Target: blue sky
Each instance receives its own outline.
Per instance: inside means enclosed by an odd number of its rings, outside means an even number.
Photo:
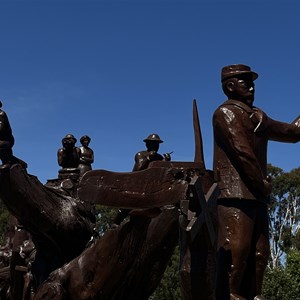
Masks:
[[[133,1],[53,0],[27,1],[0,0],[0,98],[10,119],[16,141],[13,153],[28,163],[28,172],[37,176],[42,182],[57,177],[58,168],[56,153],[61,146],[61,139],[70,132],[78,138],[87,133],[92,139],[90,146],[95,152],[94,169],[103,169],[120,172],[131,171],[135,152],[144,149],[143,139],[151,133],[158,133],[164,141],[160,149],[161,153],[173,151],[172,159],[178,161],[192,161],[194,156],[194,144],[192,120],[192,99],[197,99],[203,137],[206,166],[212,168],[213,141],[211,120],[214,109],[225,100],[220,83],[220,71],[223,66],[236,63],[243,63],[251,66],[259,75],[256,84],[255,104],[275,119],[290,122],[300,114],[299,94],[300,48],[299,40],[300,20],[300,5],[296,1],[232,1],[191,1],[187,0]],[[300,165],[299,154],[300,144],[283,144],[271,142],[269,148],[269,162],[288,171]]]

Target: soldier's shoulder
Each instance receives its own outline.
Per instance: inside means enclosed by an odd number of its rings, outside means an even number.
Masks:
[[[146,151],[140,151],[135,154],[135,158],[138,159],[143,158],[148,156],[148,152]]]
[[[62,153],[66,150],[63,148],[59,148],[57,151],[57,153]]]
[[[222,115],[227,114],[230,112],[235,112],[237,108],[232,105],[228,104],[226,102],[222,104],[214,111],[214,116]]]

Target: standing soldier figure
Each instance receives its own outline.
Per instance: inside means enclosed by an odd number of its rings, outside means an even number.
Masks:
[[[269,140],[284,142],[298,142],[300,138],[300,127],[295,123],[290,124],[276,121],[267,116],[263,111],[253,105],[254,97],[254,81],[259,76],[247,66],[238,64],[224,67],[221,73],[221,78],[223,90],[228,99],[215,112],[213,117],[214,139],[215,143],[214,150],[214,170],[220,175],[220,195],[218,201],[218,227],[217,282],[217,299],[241,300],[246,299],[264,299],[261,292],[264,273],[269,257],[269,236],[267,207],[271,190],[271,182],[267,175],[267,145]]]

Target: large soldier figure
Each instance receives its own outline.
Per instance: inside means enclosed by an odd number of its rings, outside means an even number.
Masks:
[[[214,112],[213,121],[215,146],[214,151],[214,168],[220,175],[220,189],[221,193],[218,200],[218,220],[219,224],[218,235],[217,288],[217,299],[264,299],[261,294],[264,271],[268,262],[269,252],[268,219],[267,207],[271,190],[271,183],[267,175],[267,145],[269,140],[284,142],[298,142],[300,138],[300,129],[295,123],[289,124],[273,120],[261,110],[253,106],[254,96],[254,81],[259,76],[247,66],[239,64],[224,67],[221,72],[222,88],[228,99]]]

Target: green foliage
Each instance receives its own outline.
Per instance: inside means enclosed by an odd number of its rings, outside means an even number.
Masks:
[[[273,269],[267,269],[264,280],[263,291],[264,296],[269,300],[300,300],[300,271],[299,273],[300,265],[300,252],[296,250],[297,251],[290,251],[287,256],[287,265],[285,269],[280,267]]]
[[[296,168],[289,172],[284,172],[279,168],[268,164],[268,173],[272,178],[272,185],[273,189],[271,197],[271,204],[269,208],[270,228],[271,259],[270,267],[277,268],[282,261],[282,257],[291,249],[299,248],[300,240],[299,234],[300,224],[300,168]]]
[[[294,300],[299,299],[297,294],[295,294],[294,290],[290,288],[290,284],[292,284],[289,277],[286,272],[282,268],[278,267],[279,268],[272,269],[267,271],[264,278],[263,293],[264,297],[269,300]]]
[[[150,300],[176,300],[181,299],[180,289],[179,276],[179,248],[178,245],[175,249],[174,253],[171,258],[167,268],[161,281],[159,285],[155,291],[149,299]]]
[[[99,234],[101,237],[109,227],[110,228],[116,215],[118,211],[117,209],[112,208],[104,206],[98,205],[96,205],[96,230]]]
[[[291,289],[295,290],[295,294],[299,295],[298,296],[298,299],[300,299],[300,251],[298,250],[290,250],[287,256],[286,272],[291,282],[290,289]]]
[[[294,248],[298,250],[299,252],[300,250],[300,229],[296,234],[293,239],[293,244]]]

